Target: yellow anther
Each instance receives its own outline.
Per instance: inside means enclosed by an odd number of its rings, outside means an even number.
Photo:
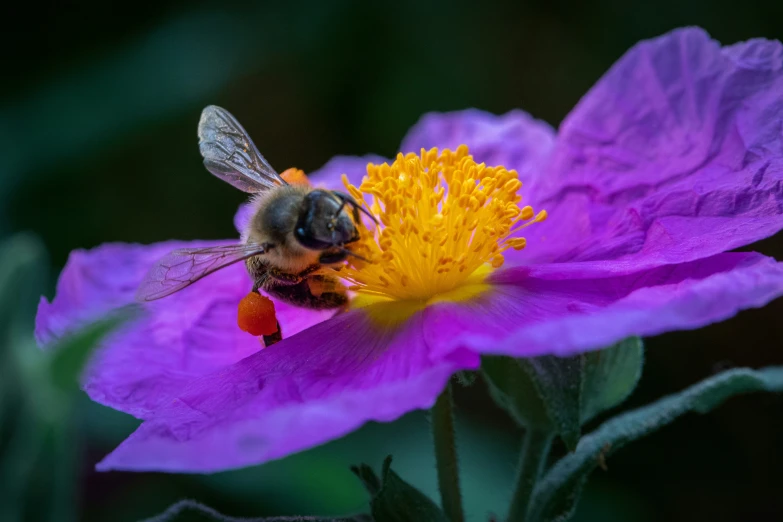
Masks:
[[[515,193],[521,188],[522,184],[518,179],[511,179],[504,184],[503,189],[510,193]]]
[[[506,241],[506,245],[516,250],[520,250],[526,247],[526,239],[522,237],[520,238],[511,238]]]
[[[398,154],[392,164],[368,165],[367,174],[358,188],[344,181],[351,196],[361,203],[369,196],[367,208],[379,219],[383,226],[362,231],[360,240],[351,247],[353,251],[374,261],[368,264],[354,259],[337,274],[348,280],[357,294],[384,295],[392,299],[424,301],[459,288],[476,271],[503,266],[505,250],[525,248],[526,242],[522,237],[507,238],[511,232],[546,218],[544,210],[536,214],[530,206],[518,207],[521,197],[517,192],[522,185],[515,171],[474,162],[466,146],[462,145],[455,150],[423,149],[418,153]]]

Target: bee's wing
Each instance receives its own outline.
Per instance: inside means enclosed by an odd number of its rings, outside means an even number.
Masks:
[[[216,106],[207,106],[202,112],[198,127],[199,147],[206,167],[212,174],[245,192],[256,193],[286,183],[260,153],[244,129],[234,117],[226,110]]]
[[[181,290],[204,277],[220,269],[253,256],[262,254],[269,250],[269,245],[247,244],[235,244],[210,247],[180,249],[170,252],[152,267],[138,288],[136,295],[136,301],[150,301],[162,298]]]

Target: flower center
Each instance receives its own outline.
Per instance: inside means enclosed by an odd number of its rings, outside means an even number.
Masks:
[[[400,153],[392,164],[367,165],[367,174],[358,188],[350,184],[343,175],[343,181],[351,195],[379,220],[380,226],[370,230],[362,229],[360,240],[352,246],[352,251],[370,261],[366,262],[352,258],[351,264],[341,270],[340,275],[353,285],[349,288],[361,295],[397,300],[426,302],[436,298],[442,298],[466,285],[482,283],[487,274],[504,263],[503,253],[510,248],[521,250],[527,245],[525,238],[514,235],[522,228],[547,218],[546,210],[535,214],[531,206],[520,207],[521,196],[517,194],[522,185],[515,171],[476,163],[464,144],[455,150],[422,149],[420,155]],[[370,196],[370,204],[364,197]]]

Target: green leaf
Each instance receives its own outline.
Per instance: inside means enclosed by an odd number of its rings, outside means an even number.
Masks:
[[[365,463],[351,469],[361,479],[367,489],[373,495],[370,502],[373,521],[378,522],[406,522],[410,521],[423,522],[448,522],[446,515],[431,499],[401,479],[391,468],[392,457],[388,456],[384,461],[380,481],[372,470]]]
[[[72,392],[78,389],[80,375],[91,354],[104,338],[122,324],[129,320],[133,315],[128,309],[114,314],[87,326],[60,341],[52,351],[52,358],[49,365],[51,382],[62,392]]]
[[[369,515],[358,515],[349,517],[335,518],[330,517],[294,516],[250,518],[226,516],[209,507],[192,500],[183,500],[171,506],[162,513],[147,519],[143,522],[262,522],[373,522]]]
[[[590,352],[582,355],[582,364],[581,419],[582,425],[602,412],[612,408],[623,402],[636,387],[642,373],[644,353],[642,340],[638,337],[632,337],[601,351]]]
[[[567,455],[553,466],[539,482],[534,491],[528,521],[558,521],[565,520],[572,515],[581,490],[589,474],[598,466],[603,466],[607,457],[626,444],[651,433],[690,411],[705,413],[713,409],[732,396],[756,391],[783,392],[783,367],[771,367],[760,370],[735,369],[711,377],[683,391],[659,400],[652,404],[618,416],[605,422],[595,431],[581,439],[575,452]]]

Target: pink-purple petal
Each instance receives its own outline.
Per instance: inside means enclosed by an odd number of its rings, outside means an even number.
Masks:
[[[98,469],[210,472],[262,463],[339,437],[370,421],[391,421],[412,410],[430,408],[454,371],[478,367],[478,354],[458,349],[434,358],[423,339],[421,314],[415,316],[397,331],[382,330],[373,324],[362,309],[340,315],[250,356],[231,366],[194,381],[174,399],[165,404],[133,434],[99,464]]]
[[[189,287],[166,298],[145,304],[139,317],[107,337],[83,378],[83,389],[98,402],[144,419],[194,378],[227,366],[259,350],[261,345],[258,339],[238,329],[236,322],[238,302],[250,291],[251,283],[243,264],[239,263],[216,272]],[[178,248],[224,244],[232,241],[170,242],[149,245],[109,244],[87,251],[74,251],[60,277],[55,298],[51,303],[42,298],[36,320],[36,338],[45,347],[67,334],[119,308],[134,304],[135,291],[150,266],[169,251]],[[331,316],[333,312],[314,312],[299,309],[276,301],[276,311],[285,335],[293,335]]]
[[[547,241],[564,243],[562,252],[550,259],[563,262],[608,259],[620,259],[646,266],[689,261],[729,250],[772,235],[783,226],[783,48],[779,42],[758,39],[724,48],[699,29],[682,29],[634,46],[586,95],[562,124],[539,204],[548,208],[552,220],[574,220],[583,237],[578,241],[551,234],[546,225],[529,229],[533,245],[543,234]],[[567,210],[575,206],[583,208],[577,216]]]
[[[150,245],[107,243],[91,250],[73,250],[57,282],[56,296],[51,303],[42,297],[40,301],[36,319],[35,336],[40,345],[45,346],[66,334],[119,308],[134,302],[134,295],[139,283],[152,265],[169,251],[187,245],[181,242],[171,241]],[[206,242],[198,244],[206,246],[221,244],[220,242]]]
[[[632,264],[604,262],[541,265],[501,270],[492,276],[493,290],[471,302],[438,304],[425,310],[425,337],[435,356],[461,347],[479,352],[529,357],[545,354],[568,355],[604,347],[630,336],[648,336],[674,330],[693,329],[726,319],[747,308],[760,307],[783,294],[783,264],[756,253],[725,253],[696,261],[647,269],[638,269]]]
[[[381,156],[374,155],[358,156],[337,156],[331,159],[324,165],[316,171],[307,174],[313,186],[333,190],[346,191],[341,178],[344,173],[350,182],[358,187],[366,173],[366,168],[369,163],[379,164],[389,161]]]

